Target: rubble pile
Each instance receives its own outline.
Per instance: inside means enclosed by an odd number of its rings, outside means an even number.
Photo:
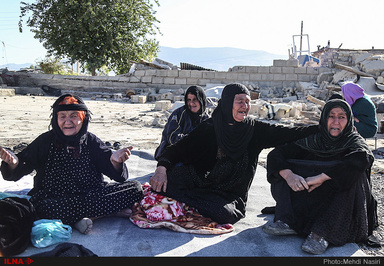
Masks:
[[[267,88],[256,90],[250,86],[251,96],[251,105],[249,115],[253,116],[261,120],[265,120],[271,123],[277,123],[288,124],[294,126],[314,123],[315,125],[319,119],[321,105],[316,104],[304,99],[304,93],[293,88],[281,89],[271,88]],[[158,127],[164,127],[171,113],[176,109],[184,104],[184,89],[174,91],[160,90],[157,94],[154,90],[138,95],[133,95],[131,91],[127,92],[127,96],[132,104],[141,104],[150,102],[154,102],[154,111],[156,111],[152,125]],[[214,86],[211,84],[205,87],[208,102],[207,110],[212,113],[220,97],[224,85]],[[317,89],[307,86],[312,84],[307,84],[302,87],[309,91]]]
[[[248,84],[252,97],[250,113],[249,114],[261,120],[265,120],[271,123],[280,123],[294,126],[307,124],[314,124],[318,123],[322,107],[332,94],[337,93],[341,93],[341,86],[347,82],[355,82],[364,88],[375,104],[378,112],[378,121],[383,120],[384,110],[384,54],[376,54],[363,51],[337,51],[337,56],[331,55],[328,51],[319,57],[325,59],[328,66],[332,66],[329,72],[323,72],[318,75],[317,82],[299,82],[297,87],[288,87],[284,88],[268,87],[258,88]],[[127,95],[132,103],[136,103],[155,102],[155,110],[160,112],[158,116],[154,119],[153,125],[163,127],[172,111],[183,104],[184,95],[185,89],[174,90],[167,90],[163,89],[158,91],[150,89],[139,95],[130,95],[127,91]],[[224,85],[206,84],[205,89],[208,98],[211,102],[210,107],[212,111],[216,103],[219,99]],[[336,53],[335,49],[332,53]]]

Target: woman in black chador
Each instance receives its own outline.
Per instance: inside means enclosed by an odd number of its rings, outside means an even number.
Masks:
[[[157,160],[168,146],[176,143],[194,129],[201,122],[209,117],[206,111],[206,104],[207,106],[206,96],[203,88],[199,86],[190,86],[185,93],[184,100],[185,105],[178,108],[170,115],[162,133],[162,138],[160,144],[155,151],[154,157]]]
[[[314,254],[322,254],[327,248],[329,243],[340,246],[350,242],[357,242],[366,241],[371,234],[376,224],[376,202],[371,193],[370,172],[374,157],[364,139],[354,129],[351,109],[347,102],[339,99],[335,99],[327,102],[322,112],[319,124],[320,132],[297,141],[277,148],[270,152],[267,159],[267,172],[268,180],[271,184],[271,191],[276,203],[274,223],[267,224],[262,228],[267,234],[279,235],[300,234],[307,237],[302,246],[304,251]]]
[[[271,147],[302,138],[319,130],[317,126],[293,128],[268,124],[247,116],[250,109],[250,94],[247,88],[241,84],[229,84],[224,88],[218,105],[213,112],[212,117],[202,122],[192,131],[177,143],[168,147],[158,160],[158,166],[150,181],[153,190],[163,193],[168,196],[195,208],[204,216],[208,217],[219,223],[234,223],[245,216],[247,197],[248,191],[256,171],[258,156],[262,149]]]
[[[132,205],[140,200],[143,194],[141,184],[134,180],[128,181],[128,169],[124,163],[130,156],[132,147],[127,147],[113,152],[98,138],[87,130],[90,117],[90,112],[80,97],[67,94],[58,98],[52,107],[51,130],[42,134],[38,137],[20,153],[16,155],[10,151],[0,147],[0,157],[3,161],[1,165],[1,172],[4,179],[10,181],[16,181],[35,170],[34,185],[33,189],[29,192],[30,200],[34,206],[39,219],[60,219],[63,223],[72,225],[83,233],[89,233],[94,218],[115,214],[127,216]],[[103,174],[116,181],[116,183],[108,183],[104,181]]]

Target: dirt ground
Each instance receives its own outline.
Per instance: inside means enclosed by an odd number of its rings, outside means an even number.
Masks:
[[[165,112],[154,111],[155,103],[133,104],[125,100],[115,100],[100,98],[95,99],[83,98],[86,104],[92,113],[92,118],[88,130],[98,136],[102,141],[111,143],[120,142],[122,147],[131,145],[138,150],[154,150],[160,142],[163,127],[153,125],[154,120],[164,116]],[[57,97],[41,96],[27,96],[17,95],[15,96],[0,97],[0,146],[12,149],[17,145],[24,143],[28,144],[42,133],[48,130],[50,121],[51,107]],[[382,134],[378,134],[376,139],[366,139],[374,153],[375,157],[375,161],[372,171],[372,176],[373,192],[378,201],[378,211],[380,225],[383,221],[384,211],[384,198],[383,194],[384,188],[384,140]],[[384,248],[374,249],[361,246],[367,254],[380,256],[384,255]],[[381,225],[375,233],[383,245],[384,243],[384,227]],[[266,157],[270,149],[263,151],[259,157],[259,164],[265,166]]]
[[[124,101],[109,100],[101,98],[94,100],[83,98],[86,104],[92,113],[92,118],[88,129],[102,140],[109,143],[119,142],[124,146],[132,145],[136,149],[154,149],[160,143],[162,128],[160,127],[152,126],[154,119],[163,113],[154,110],[155,103],[141,104],[134,104]],[[50,121],[51,107],[57,97],[35,96],[28,96],[16,95],[18,96],[0,97],[0,119],[1,123],[0,132],[0,146],[12,148],[21,143],[29,143],[42,133],[48,130]]]

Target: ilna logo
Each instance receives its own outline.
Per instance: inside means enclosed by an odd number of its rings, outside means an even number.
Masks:
[[[7,265],[18,265],[23,264],[28,265],[32,263],[33,261],[32,259],[28,258],[23,258],[25,259],[19,258],[4,258],[4,264]]]

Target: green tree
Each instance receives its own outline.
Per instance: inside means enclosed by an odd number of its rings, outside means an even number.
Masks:
[[[21,12],[19,24],[19,29],[22,33],[23,18],[28,12],[32,12],[27,21],[27,26],[31,27],[34,37],[40,41],[47,50],[49,55],[57,57],[67,57],[73,62],[78,61],[89,66],[92,71],[92,75],[95,75],[96,69],[106,66],[119,74],[128,73],[131,63],[141,59],[150,60],[154,58],[159,50],[159,44],[153,37],[160,32],[156,25],[159,21],[154,16],[153,4],[151,0],[38,0],[32,4],[21,2]],[[158,0],[152,1],[159,6]]]
[[[38,63],[37,61],[38,65],[43,72],[47,74],[58,74],[63,72],[64,71],[64,67],[61,63],[59,58],[50,57],[46,57],[46,58],[39,62]]]

